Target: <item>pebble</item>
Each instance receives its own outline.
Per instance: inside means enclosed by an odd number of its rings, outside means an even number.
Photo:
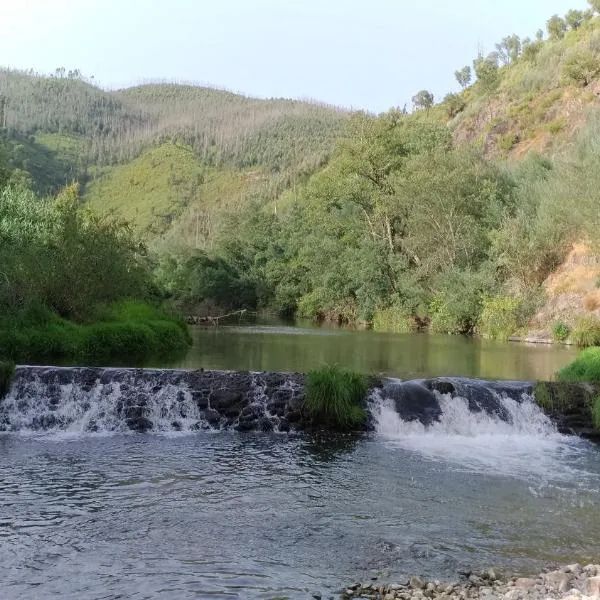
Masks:
[[[428,581],[415,575],[407,582],[383,585],[374,583],[355,584],[346,588],[341,598],[362,598],[372,600],[549,600],[600,600],[600,564],[589,564],[583,567],[577,562],[555,570],[540,574],[538,578],[526,577],[514,577],[507,579],[501,577],[492,569],[478,573],[467,571],[462,573],[464,578],[461,583],[443,583],[438,580]]]

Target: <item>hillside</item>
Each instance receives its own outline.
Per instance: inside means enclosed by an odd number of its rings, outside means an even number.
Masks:
[[[457,70],[457,78],[461,84],[469,83],[461,93],[448,95],[442,102],[431,110],[431,117],[447,122],[453,131],[456,144],[477,143],[489,157],[519,160],[532,151],[551,153],[563,150],[574,138],[585,123],[590,113],[600,105],[600,19],[590,11],[571,11],[563,18],[554,16],[547,23],[547,38],[540,29],[534,40],[508,36],[496,45],[496,50],[485,56],[476,57],[472,66]]]
[[[59,71],[50,77],[10,71],[0,71],[0,108],[4,142],[11,166],[40,193],[51,194],[72,178],[82,182],[83,200],[97,213],[115,214],[130,221],[152,249],[157,283],[176,307],[188,313],[249,308],[397,331],[418,329],[506,338],[533,329],[547,338],[559,324],[576,333],[581,316],[596,319],[597,277],[567,266],[572,248],[600,248],[600,116],[600,9],[552,17],[534,39],[504,38],[492,53],[475,57],[472,65],[456,71],[462,92],[450,93],[438,104],[426,89],[415,94],[413,112],[394,109],[380,115],[349,112],[315,103],[278,99],[263,100],[219,90],[188,85],[153,84],[115,91],[103,91],[77,73]]]
[[[284,190],[297,185],[325,163],[347,118],[346,111],[315,103],[278,99],[261,100],[211,88],[171,84],[153,84],[115,91],[102,90],[76,72],[59,71],[49,76],[0,69],[0,115],[11,166],[29,172],[38,193],[52,194],[74,179],[84,184],[83,199],[100,212],[115,211],[132,222],[144,234],[162,237],[173,227],[170,238],[178,243],[205,246],[207,234],[219,220],[218,213],[236,208],[251,198],[272,201]],[[185,212],[195,222],[191,232],[188,220],[177,221]]]

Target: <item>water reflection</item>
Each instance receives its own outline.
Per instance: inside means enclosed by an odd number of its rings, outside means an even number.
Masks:
[[[550,379],[558,369],[572,361],[577,354],[576,350],[559,346],[532,345],[497,342],[460,337],[420,334],[408,335],[386,334],[364,331],[259,326],[237,327],[193,330],[194,346],[183,360],[173,361],[171,367],[268,371],[304,371],[327,364],[338,364],[364,373],[377,373],[407,378],[435,376],[465,376],[492,379]]]

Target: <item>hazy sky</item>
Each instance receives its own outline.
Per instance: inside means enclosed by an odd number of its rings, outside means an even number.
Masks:
[[[584,0],[181,0],[0,0],[0,65],[49,72],[60,66],[79,69],[106,87],[121,87],[153,79],[183,80],[206,83],[263,97],[309,97],[335,104],[378,111],[408,103],[418,89],[428,88],[438,97],[457,87],[452,73],[474,59],[480,46],[487,52],[493,50],[494,43],[509,33],[533,36],[553,13],[563,14],[570,8],[586,8]]]

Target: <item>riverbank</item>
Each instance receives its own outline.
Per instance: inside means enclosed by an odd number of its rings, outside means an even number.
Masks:
[[[34,364],[41,361],[68,361],[74,363],[118,364],[120,360],[126,359],[129,364],[154,356],[175,355],[186,351],[191,345],[191,338],[183,320],[150,304],[138,301],[126,300],[94,309],[93,318],[82,322],[65,319],[42,307],[37,307],[0,321],[0,358],[9,361]]]
[[[340,596],[345,599],[384,600],[498,600],[583,600],[600,598],[600,564],[590,564],[583,566],[579,564],[573,564],[561,568],[540,573],[537,577],[522,577],[514,576],[506,578],[498,575],[493,569],[479,573],[464,573],[460,582],[428,581],[416,576],[396,584],[380,584],[376,580],[365,583],[357,583],[348,587]]]

